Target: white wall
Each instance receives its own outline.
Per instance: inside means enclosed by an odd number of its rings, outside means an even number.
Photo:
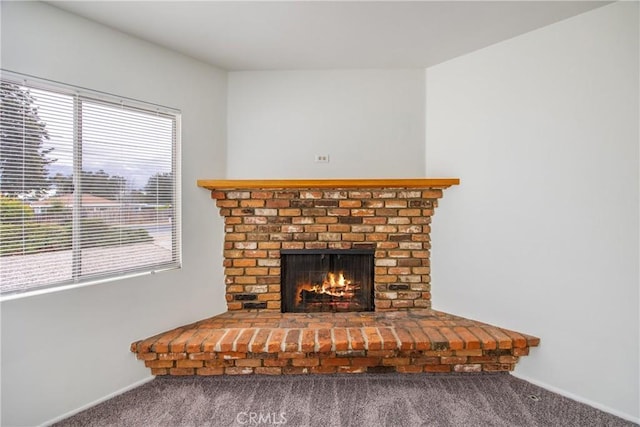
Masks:
[[[516,373],[628,417],[638,418],[638,85],[637,4],[614,4],[431,68],[423,70],[381,70],[240,72],[229,74],[228,116],[225,72],[39,3],[2,2],[2,68],[180,108],[183,113],[183,198],[184,266],[182,270],[2,303],[2,425],[36,425],[56,418],[147,378],[149,373],[128,350],[130,342],[225,310],[221,262],[222,222],[206,191],[195,187],[196,178],[395,177],[425,176],[424,155],[428,176],[461,176],[462,185],[447,190],[433,221],[433,294],[436,308],[538,335],[543,343],[518,365]],[[330,154],[330,164],[314,164],[313,154]],[[225,124],[229,132],[228,155],[225,151]]]
[[[435,308],[541,336],[541,345],[517,365],[516,374],[636,421],[639,416],[639,317],[638,229],[639,211],[638,2],[618,2],[430,68],[426,71],[426,154],[428,175],[461,176],[461,186],[447,191],[433,221],[433,299]]]
[[[196,187],[196,178],[225,176],[226,73],[212,67],[72,15],[42,3],[20,2],[2,2],[2,68],[182,109],[183,217],[183,268],[179,270],[17,300],[2,302],[2,426],[36,425],[54,419],[149,377],[149,371],[129,351],[130,342],[225,311],[222,263],[222,221],[207,191]]]
[[[228,178],[345,178],[424,177],[424,70],[405,69],[401,70],[346,70],[229,72],[228,115]],[[315,154],[329,154],[330,162],[325,164],[313,162]]]

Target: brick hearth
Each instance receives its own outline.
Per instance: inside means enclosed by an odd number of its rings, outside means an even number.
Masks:
[[[530,346],[538,346],[538,338],[437,311],[424,309],[407,311],[355,313],[316,313],[310,314],[262,312],[229,312],[149,338],[133,343],[130,348],[154,375],[295,374],[385,372],[417,373],[426,372],[485,372],[512,371],[520,356],[528,355]]]

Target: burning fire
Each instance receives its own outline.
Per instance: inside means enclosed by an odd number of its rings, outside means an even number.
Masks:
[[[348,288],[352,281],[345,279],[342,272],[338,273],[338,278],[336,282],[336,274],[329,272],[326,279],[322,282],[322,293],[327,293],[331,294],[332,290],[339,288],[339,291],[344,291]]]
[[[353,286],[351,280],[345,279],[343,272],[336,273],[328,272],[321,284],[306,283],[298,283],[296,295],[298,295],[298,303],[300,303],[302,291],[312,292],[318,295],[326,295],[341,298],[351,298],[354,296],[354,292],[358,286]]]

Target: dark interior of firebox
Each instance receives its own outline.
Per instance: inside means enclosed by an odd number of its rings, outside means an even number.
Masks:
[[[281,255],[281,278],[282,312],[323,312],[374,311],[373,287],[374,265],[374,250],[282,250]]]

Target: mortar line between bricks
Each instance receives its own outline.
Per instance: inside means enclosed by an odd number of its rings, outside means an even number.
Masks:
[[[353,351],[352,345],[351,343],[351,339],[352,339],[350,335],[349,328],[347,327],[344,329],[346,330],[347,338],[347,347],[348,351]]]
[[[381,345],[381,350],[385,349],[384,348],[384,342],[385,342],[383,337],[381,333],[380,332],[378,327],[375,327],[376,334],[379,336]]]
[[[491,332],[496,328],[490,325],[482,325],[478,327],[478,328],[488,335],[490,337],[495,341],[496,349],[497,350],[501,349],[500,348],[500,341],[498,337],[494,334]]]
[[[387,327],[395,338],[397,343],[397,347],[399,351],[402,347],[402,343],[396,332],[395,327]]]
[[[253,333],[248,343],[247,344],[247,353],[250,352],[249,342],[253,342],[254,338],[257,336],[258,330],[254,327],[250,328],[253,329]]]
[[[217,352],[221,352],[221,346],[220,344],[221,342],[228,333],[229,333],[230,329],[225,329],[225,330],[224,334],[220,337],[214,347],[214,351]]]
[[[479,348],[486,351],[487,347],[484,341],[481,336],[482,335],[473,331],[474,326],[466,326],[465,328],[478,340],[479,344]],[[488,337],[492,339],[493,338],[489,335],[485,333]],[[479,329],[481,333],[483,331]]]
[[[280,344],[280,348],[282,352],[285,352],[286,350],[286,339],[291,329],[289,328],[280,328],[285,331],[283,335],[281,336],[283,337]]]
[[[264,347],[264,351],[267,352],[268,352],[268,348],[271,338],[272,334],[273,336],[274,329],[272,328],[270,328],[269,333],[265,341]]]
[[[199,347],[200,351],[200,352],[204,352],[204,345],[207,339],[214,333],[214,329],[210,329],[210,331],[202,340]]]
[[[253,344],[256,337],[257,336],[258,336],[261,329],[262,328],[256,328],[254,335],[253,335],[248,344],[247,348],[248,352],[253,352]]]
[[[365,328],[361,326],[360,330],[363,337],[364,347],[364,349],[368,351],[369,349],[367,334],[366,335]]]
[[[274,328],[268,328],[269,333],[265,340],[264,348],[263,350],[264,352],[268,352],[268,345],[275,330]]]
[[[237,351],[237,342],[242,335],[245,330],[245,328],[241,328],[240,332],[238,334],[234,340],[232,344],[232,351],[235,352]]]

